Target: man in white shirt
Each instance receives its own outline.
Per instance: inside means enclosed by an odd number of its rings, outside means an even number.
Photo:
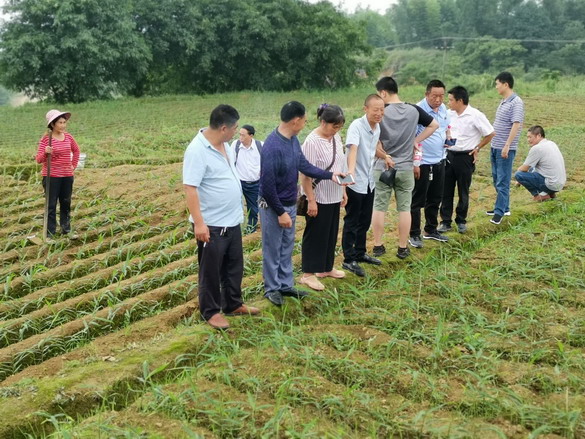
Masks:
[[[239,132],[239,140],[233,142],[232,147],[236,154],[236,168],[240,178],[243,193],[246,203],[246,207],[248,215],[248,220],[246,229],[246,233],[252,233],[256,231],[258,220],[258,204],[260,169],[260,163],[262,146],[262,142],[254,139],[255,129],[252,125],[243,125]]]
[[[479,150],[489,143],[495,134],[493,127],[483,113],[469,105],[469,94],[463,86],[457,86],[448,91],[451,124],[450,129],[451,137],[447,137],[446,146],[448,146],[443,195],[440,212],[442,222],[437,231],[442,232],[451,231],[455,187],[457,186],[459,199],[456,209],[456,215],[455,220],[459,233],[465,233],[467,229],[466,221],[469,204],[469,191],[478,156]]]
[[[519,167],[515,175],[516,180],[532,194],[535,201],[545,201],[556,197],[556,192],[560,191],[566,182],[566,175],[564,159],[557,145],[553,142],[545,138],[545,133],[542,126],[536,125],[528,128],[527,141],[531,147],[527,157],[523,165]]]

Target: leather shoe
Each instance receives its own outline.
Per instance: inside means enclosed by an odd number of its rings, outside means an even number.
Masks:
[[[264,297],[267,299],[272,303],[277,306],[281,306],[284,304],[284,300],[280,292],[278,291],[265,292]]]
[[[378,259],[367,254],[365,254],[357,261],[375,265],[380,265],[382,264],[381,260]]]
[[[365,272],[363,268],[355,261],[350,261],[352,262],[344,262],[341,267],[353,273],[358,276],[363,277],[365,276]]]
[[[219,313],[217,313],[207,320],[207,323],[213,328],[219,330],[225,330],[229,328],[229,323],[225,318],[224,316]]]
[[[257,308],[253,307],[242,304],[241,306],[234,310],[228,313],[225,313],[226,316],[232,316],[251,315],[258,315],[261,311]]]
[[[312,289],[316,291],[321,291],[325,289],[325,286],[317,279],[315,275],[311,274],[312,275],[305,275],[301,276],[298,280],[299,283],[307,286]]]
[[[280,290],[280,292],[281,296],[285,296],[294,297],[301,299],[309,295],[308,294],[308,293],[304,291],[296,289],[295,287],[285,290]]]

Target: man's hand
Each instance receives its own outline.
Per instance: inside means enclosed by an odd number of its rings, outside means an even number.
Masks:
[[[387,155],[385,159],[386,169],[393,168],[394,168],[395,164],[395,163],[389,155]]]
[[[307,215],[313,217],[317,216],[318,211],[318,207],[315,199],[308,202],[308,204]]]
[[[209,230],[206,224],[202,223],[194,226],[196,239],[199,241],[206,243],[210,241],[210,235]]]
[[[501,156],[503,159],[507,159],[510,147],[509,145],[504,145],[506,146],[502,149]]]
[[[348,201],[348,197],[346,191],[344,190],[341,202],[340,207],[344,207],[346,206]]]
[[[413,170],[414,172],[414,176],[416,180],[420,179],[420,167],[418,166],[414,166]]]
[[[474,165],[478,160],[478,157],[479,149],[480,148],[476,147],[468,154],[473,156],[473,161]]]
[[[279,226],[283,228],[291,228],[292,226],[292,220],[288,213],[284,212],[282,215],[278,216],[278,218]]]
[[[333,174],[332,179],[333,181],[339,185],[343,186],[347,186],[355,183],[340,183],[340,180],[345,177],[348,174],[337,172]]]

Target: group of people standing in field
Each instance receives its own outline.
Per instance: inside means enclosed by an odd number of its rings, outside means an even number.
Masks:
[[[496,197],[493,209],[486,212],[492,224],[499,225],[510,212],[510,185],[514,160],[524,119],[524,102],[513,90],[514,80],[510,73],[504,72],[495,77],[496,89],[502,98],[492,125],[484,114],[469,104],[469,93],[463,86],[455,86],[448,90],[440,80],[432,80],[427,85],[424,98],[415,105],[400,101],[397,82],[389,76],[376,82],[376,92],[364,98],[363,116],[351,122],[344,142],[339,133],[346,121],[343,111],[338,105],[322,104],[317,111],[318,124],[301,145],[297,136],[308,122],[305,107],[295,100],[287,103],[281,108],[279,125],[261,142],[255,138],[255,127],[244,124],[239,130],[239,139],[230,144],[238,129],[239,112],[230,105],[220,105],[211,112],[209,126],[200,130],[184,152],[183,181],[190,218],[198,246],[199,276],[199,307],[202,318],[217,330],[230,327],[225,315],[254,315],[261,311],[243,303],[241,287],[243,272],[242,226],[243,221],[242,196],[247,206],[246,234],[256,232],[260,218],[262,239],[264,298],[280,307],[287,296],[303,298],[308,292],[295,288],[292,259],[297,211],[302,208],[306,223],[302,239],[302,273],[297,282],[314,290],[324,290],[323,278],[344,278],[347,271],[365,277],[364,264],[382,265],[379,257],[385,254],[384,224],[393,192],[398,213],[398,244],[396,256],[403,259],[410,255],[410,247],[422,248],[424,240],[449,241],[445,233],[452,230],[453,217],[459,233],[466,233],[470,188],[480,150],[491,143],[490,157]],[[65,128],[71,113],[52,110],[46,114],[48,134],[40,140],[36,160],[42,164],[43,185],[50,179],[50,196],[48,202],[48,230],[50,237],[56,233],[56,203],[60,203],[60,227],[63,234],[71,233],[70,212],[73,173],[79,161],[79,146]],[[554,198],[566,182],[563,157],[555,143],[545,139],[544,129],[537,125],[529,128],[527,138],[532,150],[516,174],[517,183],[527,187],[536,202]],[[345,211],[342,228],[343,270],[333,267],[342,207]],[[371,226],[374,244],[370,255],[366,248],[366,235]],[[50,176],[48,180],[48,157],[53,158]],[[455,189],[459,202],[454,207]],[[447,94],[449,108],[443,103]]]
[[[514,80],[510,73],[504,72],[496,77],[496,89],[502,97],[493,126],[484,114],[470,105],[468,91],[460,85],[449,89],[438,79],[429,82],[423,99],[416,105],[400,101],[396,80],[386,76],[376,83],[376,93],[365,97],[363,116],[351,122],[344,142],[339,133],[346,121],[343,111],[338,105],[322,104],[317,111],[318,124],[301,145],[297,136],[308,122],[305,107],[297,101],[287,102],[281,109],[279,126],[262,142],[256,140],[254,126],[244,125],[240,130],[240,138],[230,147],[228,143],[237,132],[239,116],[237,109],[222,104],[212,111],[209,127],[200,131],[184,153],[183,182],[199,253],[199,302],[202,316],[213,328],[224,329],[230,326],[224,315],[259,314],[259,309],[244,304],[240,296],[243,268],[242,233],[243,211],[240,200],[245,197],[248,213],[246,233],[256,232],[259,215],[262,237],[264,297],[279,307],[288,296],[302,298],[309,293],[295,287],[292,258],[297,211],[302,210],[306,223],[301,243],[302,273],[297,282],[314,290],[324,290],[321,278],[344,278],[347,271],[365,277],[363,263],[381,265],[379,257],[387,252],[383,241],[385,217],[393,191],[398,212],[398,245],[396,256],[403,259],[410,255],[410,247],[421,248],[425,239],[448,242],[444,233],[452,230],[453,209],[458,232],[466,233],[470,184],[481,149],[490,143],[493,181],[497,194],[493,210],[486,212],[493,224],[499,225],[509,212],[510,186],[513,163],[524,118],[524,103],[513,91]],[[544,138],[543,127],[535,126],[528,129],[528,141],[534,148],[515,176],[538,201],[553,198],[565,183],[564,163],[557,146]],[[342,228],[343,271],[333,267],[342,207],[345,211]],[[366,234],[372,226],[374,242],[371,255],[366,250]],[[460,199],[454,209],[455,188]],[[447,94],[450,109],[443,104]]]

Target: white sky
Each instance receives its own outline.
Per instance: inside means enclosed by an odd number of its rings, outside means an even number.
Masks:
[[[371,10],[384,14],[387,9],[393,4],[397,2],[397,0],[327,0],[337,6],[341,6],[341,9],[347,12],[351,13],[355,12],[356,8],[360,6],[364,9],[368,7]],[[307,0],[311,3],[316,3],[322,0]]]

